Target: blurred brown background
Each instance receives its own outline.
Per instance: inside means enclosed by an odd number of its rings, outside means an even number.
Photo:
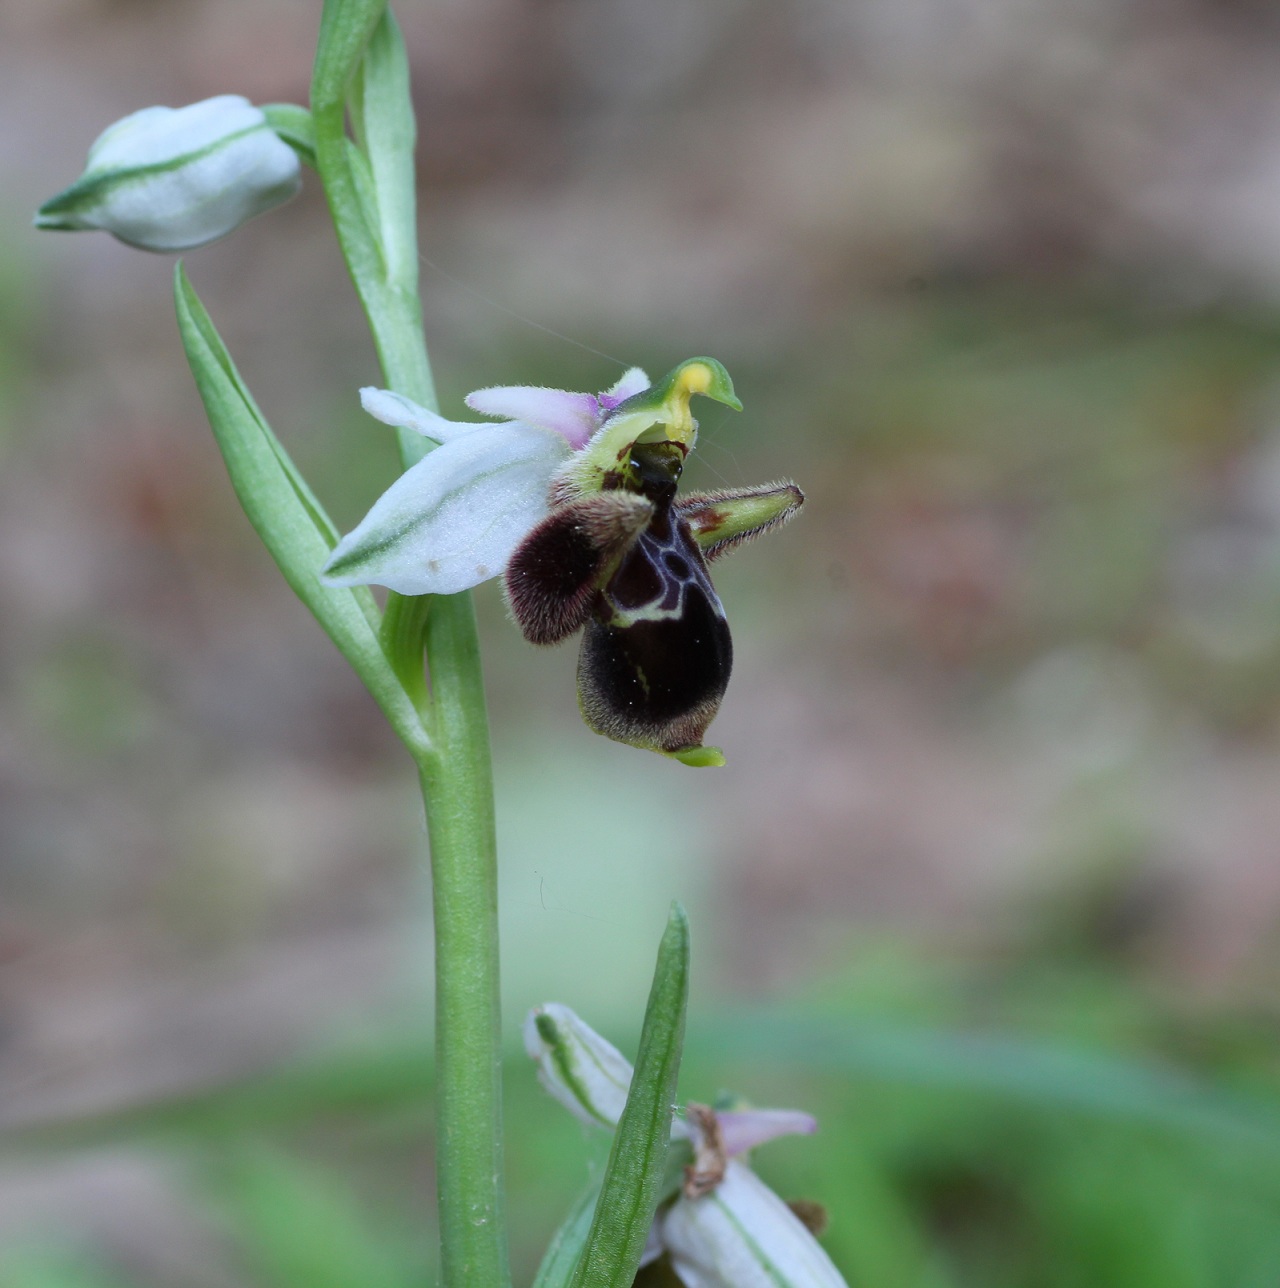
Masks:
[[[736,485],[793,475],[810,499],[797,524],[726,561],[716,579],[736,633],[737,671],[712,737],[729,767],[700,774],[594,738],[577,721],[573,647],[534,652],[506,621],[495,585],[479,591],[497,756],[509,1027],[530,1003],[557,996],[602,1023],[634,1024],[666,902],[680,896],[695,915],[695,1008],[823,988],[849,972],[978,970],[1000,980],[1041,959],[1102,961],[1188,1022],[1242,1012],[1271,1032],[1280,955],[1280,16],[1270,4],[1216,0],[790,0],[429,0],[400,6],[419,108],[424,301],[444,412],[460,417],[468,389],[501,382],[603,389],[632,361],[658,374],[691,353],[714,353],[733,372],[745,413],[705,408],[696,486]],[[135,108],[237,91],[258,102],[305,101],[319,5],[295,0],[0,0],[0,614],[0,1122],[9,1126],[136,1103],[264,1069],[327,1035],[384,1023],[428,1024],[423,838],[410,770],[365,694],[259,550],[231,495],[177,343],[169,294],[172,263],[95,236],[38,235],[27,226],[37,204],[75,178],[96,133]],[[311,174],[300,199],[185,262],[265,412],[343,528],[353,523],[395,472],[390,435],[360,414],[355,389],[379,376]],[[122,1149],[0,1165],[0,1247],[65,1220],[160,1282],[230,1282],[185,1277],[205,1236],[153,1161]]]

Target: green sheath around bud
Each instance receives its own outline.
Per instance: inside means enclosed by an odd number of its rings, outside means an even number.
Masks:
[[[291,198],[301,183],[299,157],[270,127],[262,111],[240,96],[223,95],[179,109],[156,106],[138,111],[110,126],[91,147],[84,173],[76,183],[44,204],[36,215],[35,227],[52,230],[103,230],[140,249],[167,253],[191,249],[222,237],[249,219]]]

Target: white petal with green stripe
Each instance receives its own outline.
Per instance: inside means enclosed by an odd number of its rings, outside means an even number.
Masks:
[[[702,1198],[678,1200],[662,1220],[661,1237],[684,1288],[847,1288],[844,1279],[810,1232],[783,1201],[742,1162],[730,1160],[722,1183]]]
[[[301,183],[297,154],[274,133],[262,111],[238,95],[223,95],[178,109],[159,106],[145,108],[111,125],[90,148],[85,172],[76,183],[44,204],[35,218],[36,227],[52,230],[103,230],[140,249],[169,252],[189,249],[222,237],[247,220],[294,196]]]

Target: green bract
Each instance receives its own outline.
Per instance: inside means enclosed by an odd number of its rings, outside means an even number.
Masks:
[[[179,109],[157,106],[140,110],[110,126],[90,148],[85,172],[76,183],[44,204],[36,215],[36,227],[52,230],[104,230],[138,249],[171,252],[194,248],[224,236],[249,219],[293,197],[300,186],[300,166],[296,152],[274,133],[262,111],[240,96],[223,95]]]

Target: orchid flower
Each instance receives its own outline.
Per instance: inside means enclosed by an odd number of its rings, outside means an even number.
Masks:
[[[407,595],[455,593],[501,574],[512,614],[529,642],[548,646],[584,630],[578,672],[580,708],[589,727],[606,736],[699,765],[724,763],[719,750],[701,744],[728,684],[733,652],[724,610],[707,573],[707,562],[791,518],[804,499],[792,482],[676,498],[677,483],[698,431],[689,403],[695,393],[740,410],[728,372],[713,358],[692,358],[653,385],[639,368],[630,368],[611,389],[596,395],[530,387],[493,387],[469,394],[466,404],[500,424],[452,422],[386,390],[363,389],[363,407],[378,420],[421,434],[439,445],[398,479],[334,550],[323,572],[333,585],[380,584]]]
[[[656,1214],[641,1264],[647,1264],[666,1252],[684,1288],[846,1288],[845,1281],[811,1233],[790,1208],[747,1166],[746,1151],[785,1134],[812,1134],[817,1126],[815,1118],[801,1111],[750,1109],[720,1112],[690,1102],[684,1118],[673,1121],[672,1138],[690,1141],[694,1155],[679,1198]],[[537,1063],[539,1080],[549,1093],[583,1123],[612,1130],[621,1118],[633,1069],[619,1051],[563,1004],[548,1003],[531,1011],[523,1028],[525,1050]]]

